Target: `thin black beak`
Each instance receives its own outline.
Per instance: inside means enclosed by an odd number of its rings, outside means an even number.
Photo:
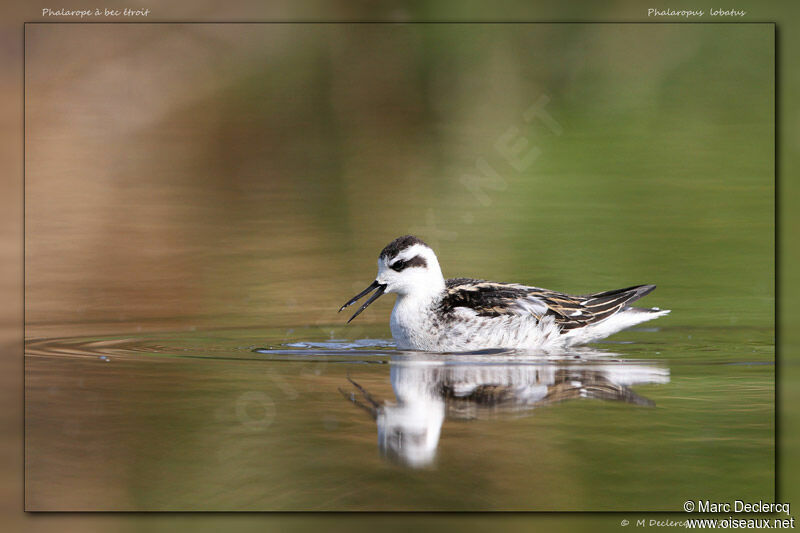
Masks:
[[[377,290],[356,312],[347,322],[348,324],[373,302],[379,298],[384,292],[386,288],[386,285],[381,284],[376,280],[371,284],[367,288],[351,299],[340,308],[339,313],[345,308],[353,304],[377,288]]]

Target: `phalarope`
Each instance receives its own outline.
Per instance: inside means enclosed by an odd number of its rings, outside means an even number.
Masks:
[[[341,307],[340,311],[375,291],[347,322],[352,320],[384,293],[398,294],[390,319],[391,332],[399,349],[456,352],[498,348],[541,349],[564,347],[599,340],[633,325],[665,315],[671,311],[657,308],[636,308],[629,305],[655,289],[655,285],[643,285],[579,296],[574,296],[546,289],[516,284],[465,278],[444,279],[436,254],[429,246],[415,236],[407,235],[395,239],[382,250],[378,259],[378,272],[375,281]]]

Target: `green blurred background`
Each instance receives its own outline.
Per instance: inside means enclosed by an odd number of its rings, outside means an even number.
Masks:
[[[754,327],[773,324],[774,242],[774,34],[772,25],[489,24],[393,25],[38,25],[28,25],[26,37],[26,319],[27,337],[233,326],[297,327],[313,323],[338,323],[337,306],[373,278],[377,253],[392,237],[417,233],[437,250],[446,275],[499,279],[582,293],[649,282],[663,286],[654,304],[675,310],[671,324]],[[361,321],[386,322],[387,297]]]
[[[450,19],[485,20],[498,18],[498,6],[506,13],[500,17],[505,19],[538,20],[646,20],[643,7],[633,3],[618,2],[600,7],[594,5],[576,3],[566,6],[556,3],[531,5],[523,3],[507,3],[499,6],[495,4],[491,6],[459,5],[441,5],[434,9],[419,10],[415,9],[382,9],[339,5],[325,10],[317,6],[300,8],[277,4],[267,8],[256,7],[245,3],[234,3],[223,8],[219,8],[210,3],[195,6],[190,18],[194,20],[203,19],[211,20],[223,18],[250,19],[264,20],[269,19],[300,19],[317,18],[321,19],[356,18],[392,19]],[[547,517],[539,515],[519,517],[479,517],[458,518],[441,516],[436,518],[433,525],[437,526],[454,525],[481,527],[487,520],[493,523],[497,520],[511,528],[528,528],[532,522],[554,528],[561,526],[571,529],[583,527],[595,529],[598,524],[617,529],[618,517],[614,515],[600,516],[576,516],[552,515]],[[30,517],[26,522],[26,526],[38,529],[50,529],[50,527],[69,528],[84,530],[90,527],[106,530],[114,526],[135,530],[157,527],[171,528],[176,526],[197,527],[199,522],[189,518],[178,518],[154,517],[150,519],[143,517],[137,522],[127,523],[131,527],[126,527],[115,518],[105,517],[98,520],[84,520],[78,517],[68,521],[65,517]],[[765,21],[770,20],[778,20],[780,29],[779,40],[782,45],[782,53],[779,62],[787,68],[791,50],[796,49],[796,40],[791,31],[797,14],[796,8],[787,6],[779,2],[769,2],[750,6],[752,19]],[[476,248],[485,244],[485,239],[481,238],[474,239],[476,243],[464,244],[464,241],[472,241],[471,235],[476,231],[483,231],[477,223],[466,234],[461,229],[462,225],[451,222],[445,217],[439,218],[438,212],[433,211],[434,226],[446,231],[440,237],[443,258],[450,254],[453,258],[464,248]],[[782,109],[780,128],[784,141],[789,141],[780,153],[782,173],[784,178],[794,170],[797,155],[796,144],[790,141],[796,133],[797,111],[788,99]],[[791,328],[784,327],[782,336],[783,360],[781,377],[783,385],[780,391],[786,405],[790,405],[793,399],[797,399],[796,381],[789,381],[796,378],[796,369],[789,364],[788,358],[791,354],[792,347],[796,345],[796,337]],[[284,526],[311,527],[318,525],[316,520],[297,517],[282,516],[253,518],[241,517],[233,522],[227,521],[225,525],[246,528],[271,524]],[[8,50],[12,52],[13,61],[19,61],[17,53],[21,56],[21,27],[17,26],[17,21],[34,19],[35,13],[31,15],[27,9],[17,8],[13,17],[9,17],[4,25],[4,36],[9,44]],[[10,306],[4,309],[4,331],[9,333],[5,351],[12,358],[5,358],[7,368],[18,368],[21,363],[17,358],[22,349],[17,342],[12,340],[16,326],[19,307]],[[18,157],[21,139],[11,139],[3,147],[4,160],[8,167],[16,171],[8,174],[9,178],[19,174],[20,164]],[[446,274],[466,273],[471,274],[485,273],[498,277],[502,274],[500,270],[506,262],[507,256],[502,256],[487,266],[471,262],[470,272],[455,272],[446,266]],[[4,266],[12,279],[20,279],[20,267],[16,260],[18,247],[14,245],[15,239],[9,239],[4,250],[4,257],[10,260],[4,262]],[[783,420],[781,437],[786,445],[796,444],[796,434],[797,422],[790,412],[786,412]],[[4,115],[9,123],[18,123],[21,118],[19,99],[11,98],[5,99]],[[10,222],[4,226],[6,233],[14,238],[17,234],[15,228],[19,228],[19,206],[12,205],[4,214]],[[188,17],[183,7],[176,3],[171,6],[159,6],[159,12],[164,18],[174,20]],[[790,93],[789,87],[797,87],[797,74],[795,70],[783,69],[780,79],[784,97]],[[579,290],[574,284],[584,278],[574,276],[572,271],[566,271],[563,278],[556,278],[554,288],[561,288]],[[784,231],[781,238],[790,239],[792,223],[796,225],[796,220],[792,219],[793,211],[785,207],[781,212]],[[7,94],[15,94],[19,92],[21,80],[19,71],[16,76],[10,76],[4,80],[4,88]],[[348,264],[344,275],[355,277],[351,270],[364,269],[358,273],[369,278],[371,265],[364,265],[363,261],[353,259],[352,268]],[[787,268],[782,270],[783,290],[788,292],[796,283],[796,274],[794,270]],[[789,453],[783,452],[781,463],[785,475],[781,478],[785,481],[790,477],[786,472],[796,471],[796,464]],[[785,202],[789,202],[797,192],[796,185],[790,181],[783,180],[780,191]],[[6,502],[18,502],[19,492],[18,480],[4,485],[4,490],[7,495]],[[547,157],[553,157],[557,149],[549,145],[547,150],[543,149],[542,154],[537,160],[535,173],[539,173],[546,164]],[[797,251],[787,239],[784,243],[784,252],[781,256],[782,264],[791,264]],[[20,198],[21,182],[10,178],[5,184],[10,193],[8,199]],[[56,324],[63,320],[63,316],[48,315],[44,312],[38,316],[43,332],[47,323]],[[756,305],[755,320],[768,322],[770,317],[768,304]],[[540,280],[552,279],[546,271],[552,261],[546,265],[545,272],[538,264],[535,271],[531,271],[531,279]],[[496,141],[496,136],[481,145],[480,154],[490,157],[497,155],[492,148],[492,141]],[[680,157],[662,147],[659,152],[662,157],[669,157],[673,165],[677,167],[681,166]],[[537,143],[550,143],[554,145],[561,141],[562,135],[550,140],[545,140],[548,134],[546,130],[534,138]],[[374,242],[354,242],[353,246],[363,246],[363,250],[372,250],[383,244],[376,237]],[[491,219],[490,210],[483,210],[476,207],[473,213],[474,220]],[[4,413],[4,418],[7,427],[14,427],[20,413]],[[563,105],[565,101],[559,99],[563,93],[543,91],[552,98],[551,105]],[[738,86],[719,96],[724,102],[726,95],[732,101],[738,101]],[[499,197],[507,201],[510,195],[502,191],[489,191],[493,202],[499,202]],[[796,315],[791,313],[791,309],[787,307],[782,317],[787,325],[796,322]],[[426,209],[421,216],[416,217],[422,228],[430,227],[428,213]],[[8,432],[7,448],[12,454],[20,449],[11,439],[12,432]],[[242,313],[237,301],[237,308],[231,311],[228,318],[233,319],[235,315],[242,319],[250,313]],[[497,132],[514,125],[524,125],[509,119],[498,126]],[[570,163],[576,167],[587,162],[573,153]],[[792,499],[791,485],[785,484],[782,499]],[[565,114],[557,117],[564,128],[563,136],[571,133],[564,121]],[[20,293],[13,290],[13,285],[5,285],[11,289],[11,302],[19,300]],[[391,516],[391,522],[415,522],[417,518],[409,517],[405,520]],[[475,164],[475,150],[466,167],[459,167],[459,172]],[[371,525],[372,519],[363,516],[361,520],[354,521],[363,525]],[[13,395],[20,388],[18,383],[13,387],[6,388],[7,393]],[[602,124],[601,117],[588,117],[587,122]],[[612,273],[626,274],[614,268],[609,268],[600,276]],[[627,263],[631,258],[620,258],[612,266],[624,266],[623,259]],[[708,121],[698,120],[696,126],[700,128],[708,128]],[[734,169],[733,175],[747,174],[747,169]],[[763,293],[758,286],[752,288],[751,296]],[[755,148],[737,145],[734,152]],[[531,102],[527,101],[513,111],[517,113]],[[510,190],[520,192],[516,184],[509,180],[509,185],[513,185]],[[747,108],[752,104],[739,101],[740,108]],[[343,523],[341,519],[333,522],[325,522],[329,526]],[[131,318],[115,316],[115,321],[124,321]],[[373,312],[374,321],[382,316],[380,312]],[[485,252],[477,251],[476,256],[486,258]],[[752,65],[755,73],[764,65]],[[745,109],[744,117],[756,116]],[[712,141],[710,146],[722,147],[722,144]],[[742,161],[744,157],[737,159],[735,152],[731,161]],[[652,53],[663,54],[665,49],[658,49]],[[633,48],[640,48],[644,43],[637,42]],[[642,157],[638,164],[646,164],[646,158]],[[769,247],[772,243],[761,243],[761,247]],[[661,200],[657,198],[649,200],[657,204]],[[522,267],[518,265],[514,267],[515,274]],[[352,228],[344,230],[354,233],[358,230]],[[613,144],[613,139],[607,138],[606,143]],[[628,117],[637,113],[628,110]],[[323,298],[332,297],[325,291]],[[565,172],[564,168],[557,168],[557,172]],[[663,134],[662,139],[669,138],[669,134]],[[350,238],[356,241],[356,237],[339,237],[345,239]],[[706,264],[714,264],[709,257]],[[700,108],[699,102],[694,102],[695,107]],[[20,525],[20,521],[16,520],[12,524]],[[601,260],[609,261],[608,255]],[[591,279],[600,279],[593,274]],[[497,206],[493,215],[497,217]],[[174,301],[180,301],[181,297],[176,297]],[[197,316],[190,319],[197,322]],[[671,194],[679,194],[673,189]],[[368,211],[359,216],[367,216]],[[353,525],[353,520],[349,520],[349,525]],[[633,54],[634,50],[624,51]],[[789,297],[781,301],[790,301]],[[106,316],[104,323],[109,323]],[[597,189],[602,188],[598,182]],[[727,220],[731,220],[729,212]],[[751,215],[740,213],[746,217]],[[717,206],[709,205],[710,209]],[[660,274],[659,281],[664,277]],[[520,115],[515,117],[519,121]],[[639,191],[645,188],[640,186]],[[731,237],[739,242],[738,238]],[[460,523],[455,525],[454,520]],[[455,264],[453,259],[450,263]],[[692,270],[693,275],[697,272]],[[694,7],[687,5],[683,7]]]

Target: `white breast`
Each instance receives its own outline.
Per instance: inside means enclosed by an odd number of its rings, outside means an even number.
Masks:
[[[435,350],[435,336],[431,334],[432,321],[430,301],[422,301],[406,296],[398,296],[392,311],[390,321],[390,328],[398,349],[427,350]]]

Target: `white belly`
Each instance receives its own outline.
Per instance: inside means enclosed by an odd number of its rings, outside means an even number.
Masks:
[[[533,349],[556,345],[563,342],[559,328],[551,317],[539,322],[534,316],[511,315],[492,318],[480,317],[468,309],[457,309],[452,317],[441,317],[429,308],[423,309],[403,305],[399,299],[392,312],[390,324],[393,337],[399,349],[406,349],[445,352],[454,352],[501,348]]]
[[[468,308],[457,308],[451,316],[445,317],[438,315],[432,306],[398,298],[391,315],[390,325],[393,337],[399,349],[445,352],[454,352],[490,349],[551,349],[596,341],[638,323],[658,317],[668,312],[646,313],[633,310],[621,312],[593,325],[568,331],[563,334],[553,318],[549,317],[539,320],[532,315],[505,315],[497,317],[481,317]]]

